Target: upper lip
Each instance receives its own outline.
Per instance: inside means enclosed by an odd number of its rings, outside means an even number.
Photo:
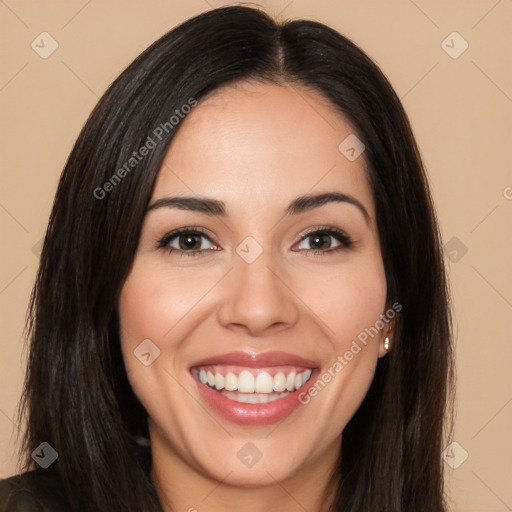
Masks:
[[[224,364],[252,368],[259,368],[277,366],[298,366],[312,369],[317,367],[318,365],[315,361],[309,360],[300,356],[289,353],[274,351],[260,353],[238,352],[233,352],[209,357],[196,362],[191,365],[191,368],[212,365],[220,365]]]

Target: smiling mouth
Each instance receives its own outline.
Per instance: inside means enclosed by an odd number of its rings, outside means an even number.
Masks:
[[[193,363],[189,368],[190,375],[196,383],[203,402],[215,413],[224,420],[246,427],[255,427],[273,424],[288,417],[302,405],[299,395],[312,385],[319,375],[319,362],[294,354],[276,351],[257,353],[239,351],[212,356]]]
[[[296,366],[274,366],[266,368],[253,368],[229,365],[207,365],[198,367],[192,369],[193,376],[204,385],[235,402],[254,404],[261,404],[271,402],[287,396],[304,386],[311,377],[313,369]]]

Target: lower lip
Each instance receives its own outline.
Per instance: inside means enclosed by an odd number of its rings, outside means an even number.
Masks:
[[[253,404],[238,402],[230,399],[206,385],[201,383],[195,376],[194,378],[202,396],[211,409],[222,418],[234,423],[245,426],[260,426],[272,424],[283,420],[302,404],[299,400],[299,395],[306,393],[313,383],[317,376],[318,372],[315,369],[307,383],[297,390],[282,398],[277,399],[271,402],[259,404]]]

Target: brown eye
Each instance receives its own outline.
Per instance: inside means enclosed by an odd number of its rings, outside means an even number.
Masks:
[[[171,253],[176,252],[189,255],[198,255],[213,250],[219,250],[213,243],[207,235],[196,229],[182,228],[182,229],[171,232],[158,241],[158,248],[166,250]]]
[[[194,234],[182,234],[177,237],[179,249],[182,250],[201,250],[201,236]]]
[[[304,235],[299,243],[298,248],[306,251],[327,252],[335,251],[344,248],[349,248],[352,244],[352,240],[346,234],[341,231],[333,229],[322,229]]]
[[[325,234],[316,234],[309,236],[310,240],[310,244],[313,249],[326,249],[331,248],[333,236]]]

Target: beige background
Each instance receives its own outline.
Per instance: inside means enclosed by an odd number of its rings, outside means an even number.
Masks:
[[[446,464],[448,488],[454,511],[494,512],[512,510],[512,450],[510,440],[512,429],[512,339],[509,328],[512,315],[511,225],[512,203],[512,176],[509,153],[512,143],[512,79],[510,56],[512,41],[512,0],[445,1],[263,0],[258,3],[278,17],[305,17],[328,23],[355,41],[375,59],[389,77],[409,113],[431,180],[444,238],[454,300],[458,377],[458,409],[454,439],[459,444],[448,459],[456,469]],[[13,422],[23,376],[23,325],[26,306],[38,263],[39,244],[45,228],[60,171],[84,121],[102,93],[123,68],[148,45],[179,22],[202,11],[228,3],[213,0],[169,1],[56,1],[52,2],[0,0],[1,73],[0,77],[1,143],[0,229],[2,242],[0,280],[1,349],[0,366],[0,477],[16,472],[13,435],[19,427]],[[32,40],[42,46],[39,35],[46,31],[58,42],[59,48],[45,60],[31,48]],[[456,30],[470,46],[457,59],[449,56],[462,49],[465,41],[449,35]]]

